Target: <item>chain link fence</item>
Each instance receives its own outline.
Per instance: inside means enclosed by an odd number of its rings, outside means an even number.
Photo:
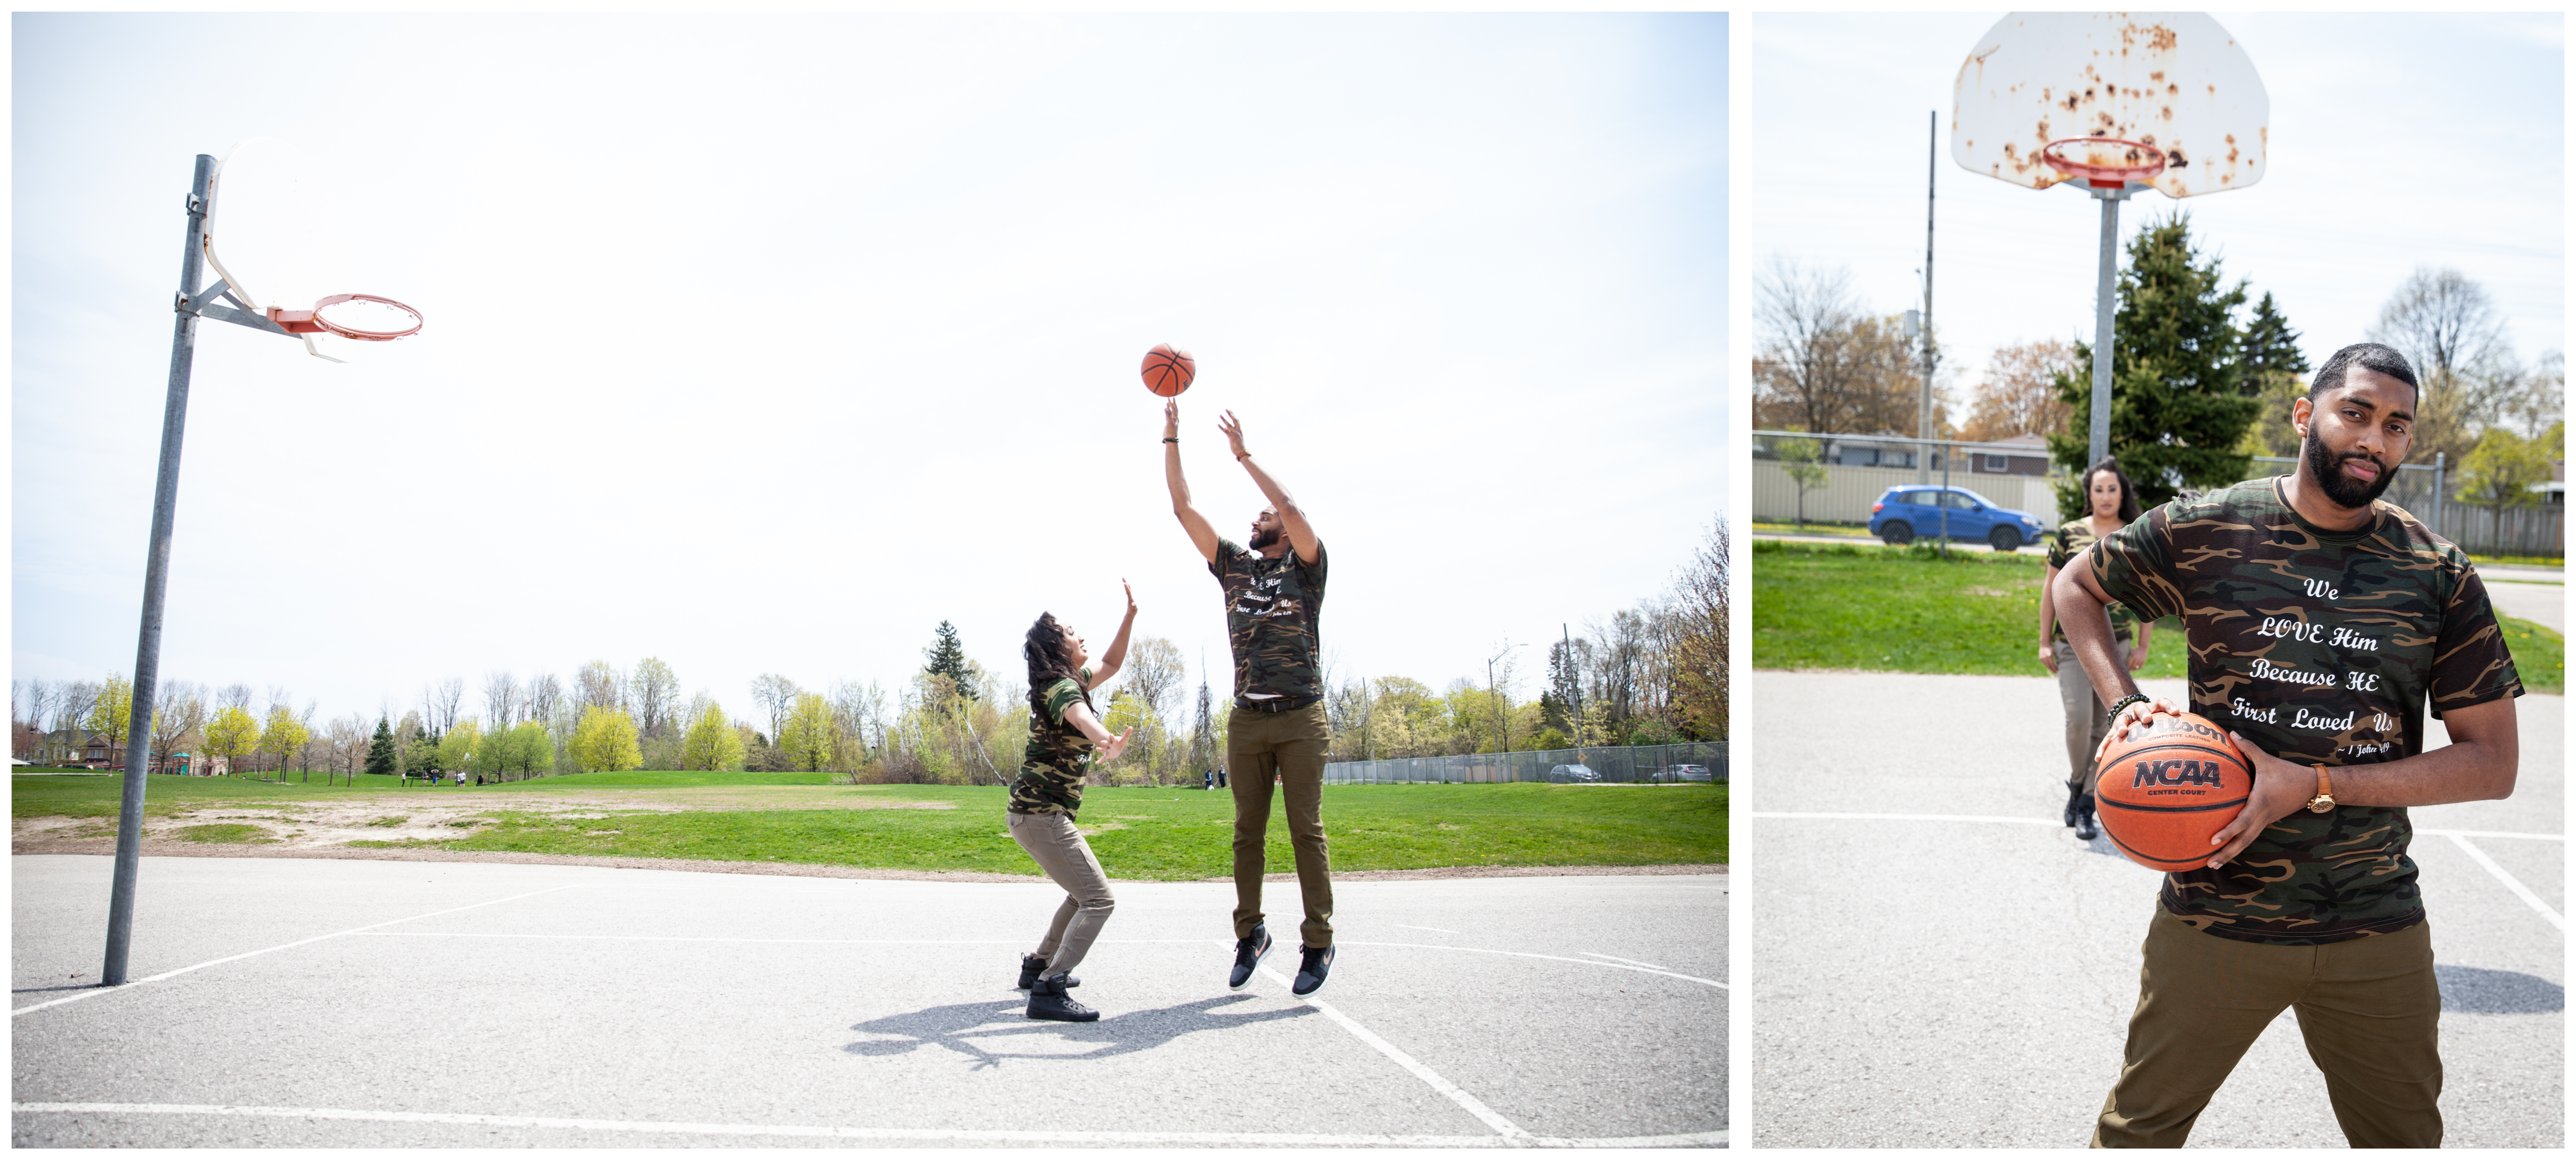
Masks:
[[[1517,782],[1660,784],[1727,782],[1730,776],[1726,743],[1718,742],[1474,754],[1327,763],[1324,775],[1325,784],[1460,783]]]

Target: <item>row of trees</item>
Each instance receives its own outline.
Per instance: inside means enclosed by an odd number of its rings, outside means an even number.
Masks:
[[[2295,456],[2298,443],[2289,412],[2313,372],[2295,329],[2274,297],[2224,275],[2218,258],[2192,236],[2188,214],[2178,212],[2147,221],[2127,244],[2113,328],[2111,446],[2150,503],[2248,477],[2251,455]],[[2550,478],[2552,460],[2563,458],[2564,371],[2561,352],[2547,350],[2527,364],[2514,352],[2501,313],[2484,287],[2457,269],[2425,267],[2397,286],[2364,336],[2406,352],[2423,382],[2409,463],[2429,464],[2442,455],[2452,469],[2453,499],[2495,507],[2538,502],[2529,485]],[[1756,280],[1755,418],[1757,426],[1822,433],[1914,434],[1923,372],[1919,350],[1900,334],[1895,318],[1875,315],[1857,301],[1845,272],[1810,270],[1776,258]],[[2010,344],[1993,351],[1970,390],[1965,420],[1954,424],[1958,385],[1936,374],[1933,393],[1938,436],[1985,443],[2033,433],[2047,437],[2053,460],[2070,475],[2084,467],[2091,408],[2091,345],[2051,338]],[[2060,498],[2069,516],[2081,506],[2069,487]],[[1934,332],[1935,366],[1948,363]]]
[[[225,756],[236,771],[301,770],[329,775],[465,773],[504,781],[561,772],[636,769],[817,771],[865,782],[1002,784],[1016,775],[1030,733],[1025,687],[972,661],[952,624],[941,623],[916,673],[891,695],[873,681],[807,689],[781,674],[763,674],[750,682],[759,720],[736,719],[707,691],[682,700],[672,666],[648,657],[629,670],[595,660],[572,678],[487,673],[476,712],[468,711],[465,682],[455,677],[424,686],[418,706],[315,724],[312,702],[296,709],[283,689],[271,689],[261,712],[246,685],[210,693],[190,681],[164,681],[153,736],[158,757],[179,750]],[[1500,646],[1481,681],[1463,676],[1438,692],[1412,677],[1325,677],[1336,760],[1723,738],[1726,733],[1726,529],[1717,522],[1665,592],[1547,646],[1547,682],[1536,700],[1519,699],[1520,652]],[[1105,781],[1169,785],[1223,764],[1227,713],[1206,672],[1185,704],[1188,668],[1179,647],[1163,637],[1134,638],[1118,680],[1095,696],[1107,727],[1137,734]],[[120,676],[101,682],[16,681],[11,703],[23,737],[50,727],[82,727],[122,737],[132,689]]]

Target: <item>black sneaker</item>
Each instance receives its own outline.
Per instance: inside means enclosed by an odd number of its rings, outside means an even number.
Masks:
[[[1025,954],[1021,959],[1019,976],[1014,989],[1021,990],[1031,990],[1040,977],[1050,959],[1032,954]],[[1081,985],[1081,979],[1067,974],[1065,984],[1068,988]]]
[[[1322,948],[1304,947],[1301,953],[1301,965],[1292,986],[1292,993],[1299,996],[1311,994],[1322,986],[1328,975],[1335,953],[1334,947],[1328,945]]]
[[[1059,975],[1038,980],[1031,990],[1025,1014],[1030,1019],[1076,1022],[1096,1021],[1100,1016],[1097,1011],[1068,997],[1065,989],[1070,985],[1068,975]]]
[[[2070,785],[2068,798],[2065,804],[2062,817],[2064,826],[2071,828],[2078,826],[2079,806],[2084,795],[2083,789],[2077,785]]]
[[[1228,987],[1238,989],[1246,985],[1258,963],[1272,949],[1272,941],[1266,930],[1266,926],[1257,925],[1251,935],[1238,940],[1235,960]]]
[[[2083,794],[2080,801],[2075,833],[2079,840],[2089,842],[2099,835],[2099,831],[2096,820],[2096,807],[2093,795]]]

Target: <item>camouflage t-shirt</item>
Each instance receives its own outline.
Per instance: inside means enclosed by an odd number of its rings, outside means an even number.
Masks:
[[[2081,518],[2064,523],[2048,536],[2047,564],[2051,569],[2063,570],[2076,557],[2092,546],[2100,538],[2092,530],[2088,519]],[[2114,603],[2105,607],[2113,637],[2133,639],[2132,627],[2137,621],[2124,604]],[[2065,640],[2066,636],[2062,620],[2054,623],[2054,640]]]
[[[1091,682],[1093,669],[1084,667],[1080,683],[1060,677],[1044,690],[1044,711],[1032,711],[1029,739],[1022,769],[1011,785],[1007,812],[1030,814],[1078,812],[1094,743],[1065,720],[1069,708],[1077,703],[1090,707],[1091,699],[1083,686]]]
[[[2289,509],[2277,478],[2250,481],[2159,508],[2095,545],[2093,568],[2105,592],[2147,617],[2181,616],[2189,652],[2189,709],[2293,763],[2346,766],[2399,760],[2419,753],[2426,701],[2437,714],[2523,693],[2479,577],[2463,553],[2396,506],[2379,501],[2372,525],[2350,533],[2320,530]],[[2165,909],[2201,930],[2246,942],[2311,946],[2403,930],[2423,920],[2415,863],[2406,855],[2412,830],[2404,807],[2339,806],[2323,816],[2301,809],[2273,823],[2226,867],[2168,874],[2159,897]]]
[[[1312,566],[1302,562],[1293,548],[1271,560],[1221,538],[1209,571],[1220,580],[1226,603],[1228,633],[1235,666],[1235,696],[1261,700],[1264,695],[1300,700],[1321,695],[1317,629],[1329,558],[1319,542]]]

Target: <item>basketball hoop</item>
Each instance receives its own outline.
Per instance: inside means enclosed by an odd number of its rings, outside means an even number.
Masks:
[[[2166,166],[2166,152],[2151,144],[2112,138],[2092,137],[2063,139],[2047,143],[2039,153],[2044,164],[2072,178],[2081,178],[2093,189],[2127,189],[2132,183],[2141,184],[2163,172]]]
[[[387,341],[408,336],[421,330],[422,318],[414,308],[387,298],[363,294],[338,294],[321,298],[310,311],[292,311],[272,307],[268,312],[269,319],[289,334],[304,335],[327,333],[358,341]],[[408,318],[409,326],[400,326],[403,319]],[[341,315],[337,321],[327,314]]]

